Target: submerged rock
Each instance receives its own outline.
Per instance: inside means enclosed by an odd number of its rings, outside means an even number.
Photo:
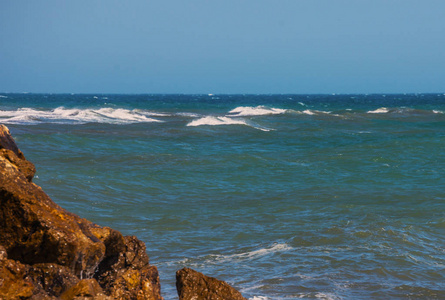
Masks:
[[[19,149],[5,126],[0,124],[0,284],[0,299],[59,299],[71,299],[88,297],[98,299],[140,299],[161,300],[159,277],[156,267],[150,265],[146,251],[145,244],[134,237],[125,237],[119,232],[107,227],[102,227],[65,210],[52,201],[41,188],[32,182],[35,171],[34,165],[28,161]]]
[[[238,291],[225,282],[212,277],[205,276],[201,273],[188,268],[184,268],[176,272],[176,285],[179,297],[179,300],[247,300]]]

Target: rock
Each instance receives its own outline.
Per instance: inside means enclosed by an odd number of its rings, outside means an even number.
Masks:
[[[103,260],[99,266],[97,271],[95,277],[108,293],[117,299],[155,299],[160,293],[160,282],[157,270],[154,266],[150,266],[146,252],[145,244],[135,237],[127,236],[123,240],[124,250],[108,256],[108,258]],[[116,237],[108,236],[108,243],[118,238]],[[119,243],[114,242],[115,246]]]
[[[14,140],[10,134],[8,129],[5,125],[0,125],[0,155],[8,160],[20,170],[20,172],[24,174],[28,181],[31,181],[35,173],[35,166],[30,162],[26,160],[23,154],[16,145]]]
[[[98,283],[95,279],[83,279],[69,289],[64,293],[62,294],[61,298],[62,300],[79,299],[98,299],[96,300],[103,299],[112,299],[104,295],[102,289]]]
[[[28,181],[20,169],[4,156],[0,156],[0,208],[1,212],[0,225],[2,229],[0,233],[0,243],[7,249],[8,257],[26,264],[49,263],[55,263],[70,268],[75,275],[79,276],[83,275],[90,276],[103,258],[105,253],[105,245],[88,229],[94,225],[86,220],[66,211],[52,201],[43,191],[40,187]]]
[[[0,261],[8,259],[7,258],[7,252],[5,248],[6,247],[4,247],[0,245]]]
[[[62,296],[66,299],[100,298],[109,297],[116,299],[140,299],[161,300],[159,277],[156,267],[149,265],[145,244],[134,237],[125,237],[119,232],[107,227],[102,227],[65,210],[52,201],[39,186],[31,182],[35,172],[34,165],[27,160],[15,143],[8,130],[4,125],[0,125],[0,279],[0,299],[49,299]]]
[[[79,282],[79,278],[72,273],[68,268],[55,264],[45,263],[47,264],[38,264],[31,266],[27,272],[27,277],[31,279],[35,287],[39,290],[45,291],[49,296],[59,297],[70,287],[75,285]]]
[[[29,268],[30,267],[13,260],[6,259],[1,261],[0,262],[0,299],[28,299],[32,297],[34,293],[35,287],[31,279],[26,276]]]
[[[11,135],[8,128],[5,126],[0,124],[0,149],[2,149],[11,150],[15,155],[21,159],[25,159],[25,158],[22,152],[20,151]]]
[[[205,276],[201,273],[188,268],[184,268],[176,272],[176,285],[179,297],[179,300],[247,300],[238,291],[225,282],[212,277]]]

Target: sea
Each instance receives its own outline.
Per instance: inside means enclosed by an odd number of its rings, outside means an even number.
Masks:
[[[445,94],[398,94],[298,95],[294,94],[240,95],[199,94],[195,95],[144,94],[140,95],[92,94],[16,94],[0,93],[0,122],[8,127],[26,158],[36,164],[37,172],[34,181],[59,205],[102,226],[109,226],[127,235],[134,235],[146,243],[150,263],[158,267],[164,299],[177,299],[175,272],[185,266],[229,283],[250,300],[315,299],[445,299]]]

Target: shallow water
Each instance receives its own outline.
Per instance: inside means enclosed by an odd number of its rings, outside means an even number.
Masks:
[[[441,94],[388,95],[59,95],[3,94],[0,98],[0,122],[7,125],[27,158],[37,165],[35,181],[61,206],[101,225],[110,226],[126,234],[135,235],[146,243],[151,262],[159,268],[163,295],[167,299],[175,299],[175,271],[185,266],[229,282],[250,299],[370,299],[411,298],[440,299],[445,297],[445,201],[445,147],[445,96]]]

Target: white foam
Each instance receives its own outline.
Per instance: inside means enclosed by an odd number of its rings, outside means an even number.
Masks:
[[[22,108],[15,111],[0,111],[0,119],[3,123],[10,124],[35,124],[48,122],[61,123],[99,123],[122,124],[145,122],[163,122],[159,120],[147,117],[146,115],[135,110],[107,108],[93,109],[77,109],[75,108],[69,109],[62,107],[60,107],[53,110],[41,110],[29,108]]]
[[[366,112],[369,113],[373,114],[388,113],[389,111],[389,109],[384,107],[382,107],[375,110]]]
[[[292,247],[285,243],[276,243],[271,247],[267,248],[263,248],[258,250],[251,251],[243,253],[228,255],[219,255],[218,254],[217,259],[223,260],[242,259],[249,259],[256,258],[267,255],[272,253],[276,253],[286,251],[293,249]]]
[[[433,110],[433,113],[436,114],[444,114],[444,112],[443,111]]]
[[[322,293],[317,293],[316,295],[315,293],[315,298],[319,299],[330,300],[335,300],[342,299],[336,296],[337,295]]]
[[[315,115],[315,112],[311,110],[305,110],[301,112],[304,114],[311,115]]]
[[[139,109],[135,109],[131,111],[138,113],[138,114],[142,114],[146,116],[166,117],[168,117],[172,115],[168,113],[159,112],[155,112],[146,110]]]
[[[264,296],[255,296],[251,298],[248,299],[251,300],[269,300],[269,298]]]
[[[341,115],[333,114],[329,111],[325,111],[313,110],[307,109],[303,111],[299,111],[297,112],[301,114],[312,115],[326,115],[337,116],[341,117],[339,116]]]
[[[195,113],[185,112],[179,112],[181,113],[177,113],[174,115],[186,117],[191,117],[195,118],[200,117],[200,115]]]
[[[228,112],[233,116],[252,116],[269,115],[282,114],[287,113],[285,109],[274,108],[270,108],[265,106],[250,107],[246,107],[242,106],[244,107],[238,107]]]
[[[212,126],[219,125],[247,125],[246,121],[241,119],[237,119],[226,117],[207,116],[193,121],[187,124],[187,126],[195,126],[208,125]]]
[[[7,96],[1,95],[0,94],[0,98],[9,98]]]
[[[209,126],[230,125],[243,125],[251,127],[259,130],[266,131],[271,131],[272,129],[267,128],[254,124],[251,122],[246,121],[245,119],[228,117],[207,116],[194,120],[187,124],[187,126],[201,126],[205,125]]]

